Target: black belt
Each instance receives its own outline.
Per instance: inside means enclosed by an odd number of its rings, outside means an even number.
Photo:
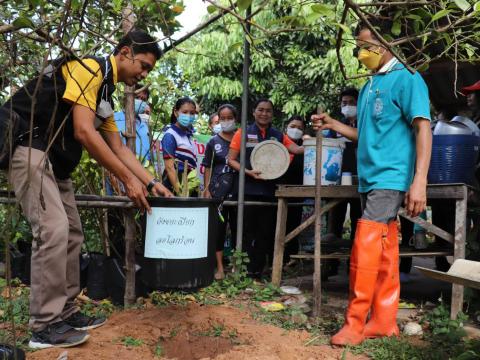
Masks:
[[[40,136],[40,132],[39,127],[34,127],[32,130],[32,138],[31,147],[38,150],[45,151],[47,147],[45,143],[41,137]],[[16,144],[22,146],[26,146],[26,147],[30,146],[30,131],[27,131],[23,133],[16,137]]]

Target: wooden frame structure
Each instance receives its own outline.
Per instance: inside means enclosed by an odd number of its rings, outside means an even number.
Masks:
[[[430,256],[453,255],[454,260],[465,258],[465,251],[467,227],[466,219],[467,213],[467,200],[470,194],[474,189],[464,184],[441,184],[437,185],[428,185],[427,190],[427,200],[438,199],[455,200],[455,231],[452,235],[418,217],[414,218],[407,216],[405,211],[402,207],[398,214],[453,244],[453,253],[446,251],[425,251],[403,252],[399,256]],[[272,274],[272,284],[279,286],[281,281],[285,243],[291,240],[302,231],[315,223],[315,215],[312,216],[291,232],[286,235],[286,222],[288,206],[288,200],[292,198],[314,198],[316,194],[316,186],[303,186],[281,185],[275,193],[278,200],[277,217]],[[321,193],[322,199],[331,201],[315,211],[318,216],[329,210],[344,200],[359,196],[356,186],[321,186]],[[462,285],[452,284],[451,317],[453,320],[462,309],[464,290]],[[320,245],[315,241],[315,254],[299,255],[295,258],[312,258],[317,262],[329,258],[349,258],[349,253],[339,253],[322,255],[320,251]],[[321,294],[320,282],[321,273],[316,267],[313,276],[314,294]],[[314,295],[314,314],[320,315],[321,304]]]

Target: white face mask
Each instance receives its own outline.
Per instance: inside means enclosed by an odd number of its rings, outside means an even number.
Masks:
[[[357,106],[347,105],[342,107],[341,108],[341,113],[347,118],[351,118],[356,116],[357,114]]]
[[[150,115],[146,114],[139,114],[138,116],[142,122],[149,124],[147,123],[149,123]]]
[[[228,133],[235,131],[236,127],[236,125],[235,120],[227,120],[229,121],[224,121],[220,122],[221,128],[222,131]]]
[[[293,128],[289,127],[288,129],[287,127],[287,133],[288,137],[292,139],[293,140],[297,140],[301,138],[303,134],[303,131],[297,128]]]
[[[215,125],[212,128],[213,132],[216,134],[218,134],[222,129],[221,124],[219,123]]]

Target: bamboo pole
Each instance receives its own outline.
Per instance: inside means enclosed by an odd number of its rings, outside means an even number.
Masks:
[[[109,257],[110,257],[109,234],[108,219],[108,212],[106,209],[102,209],[102,218],[101,218],[104,237],[103,238],[103,244],[104,252],[108,258]],[[105,168],[102,168],[102,195],[106,195],[106,173]]]
[[[135,287],[135,247],[136,229],[133,209],[124,209],[125,235],[125,258],[126,278],[124,300],[125,307],[134,304],[136,300]],[[135,127],[134,104],[134,86],[125,86],[125,115],[126,121],[127,147],[135,154],[136,150],[135,146],[136,144],[135,137],[136,131]],[[136,19],[133,10],[133,5],[129,2],[122,12],[122,30],[127,35],[133,28]]]
[[[246,137],[247,139],[246,129],[248,117],[249,80],[250,54],[250,45],[248,38],[251,26],[249,21],[245,25],[244,46],[243,69],[242,81],[243,85],[241,120],[241,129],[242,133],[240,155],[239,187],[238,194],[237,226],[236,245],[236,251],[242,251],[244,216],[245,165],[246,157]],[[249,17],[251,13],[251,6],[249,6],[246,13],[246,17]]]
[[[321,306],[321,180],[322,158],[322,141],[323,139],[322,130],[318,130],[316,136],[316,157],[315,180],[315,237],[314,260],[314,277],[313,281],[314,301],[313,315],[317,318],[320,314]],[[317,109],[317,113],[322,113],[321,108]]]
[[[185,166],[183,168],[184,170],[182,174],[182,187],[181,196],[184,197],[188,197],[189,193],[188,188],[188,162],[189,161],[185,160],[183,165]]]

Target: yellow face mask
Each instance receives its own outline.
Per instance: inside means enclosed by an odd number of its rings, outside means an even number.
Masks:
[[[378,52],[362,48],[362,49],[359,50],[358,56],[358,60],[366,67],[371,70],[375,70],[378,69],[381,60],[383,55]]]

